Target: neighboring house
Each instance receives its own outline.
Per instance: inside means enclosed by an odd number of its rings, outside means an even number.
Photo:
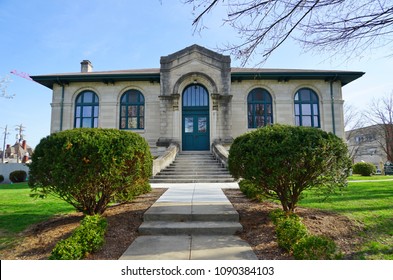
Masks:
[[[279,69],[251,68],[231,68],[231,57],[211,51],[196,44],[174,53],[160,58],[161,68],[149,69],[93,72],[91,63],[87,60],[81,61],[81,72],[32,76],[33,80],[53,90],[51,122],[51,133],[79,127],[90,127],[113,128],[129,130],[139,133],[149,142],[150,146],[167,146],[170,141],[179,142],[181,150],[209,150],[214,142],[230,143],[236,137],[255,128],[275,123],[318,127],[344,138],[342,87],[362,76],[364,72]]]
[[[377,170],[383,170],[383,166],[387,161],[387,157],[386,152],[383,147],[385,146],[384,132],[383,125],[374,125],[347,131],[345,132],[348,146],[350,153],[354,163],[361,162],[366,162],[374,164],[377,168]]]
[[[13,163],[23,163],[28,162],[30,158],[33,153],[33,149],[28,145],[27,146],[26,140],[23,140],[22,143],[17,142],[12,146],[8,144],[7,145],[5,151],[5,155],[4,157],[6,162]]]

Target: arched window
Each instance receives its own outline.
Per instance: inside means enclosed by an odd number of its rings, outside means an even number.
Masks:
[[[99,105],[99,100],[97,94],[92,91],[83,91],[77,96],[76,101],[75,108],[74,123],[74,127],[77,128],[85,127],[90,128],[94,128],[98,127]]]
[[[270,93],[266,90],[261,88],[254,88],[249,94],[247,99],[248,109],[248,128],[256,128],[265,126],[273,123],[273,119],[272,100]]]
[[[295,109],[295,125],[299,126],[320,127],[320,123],[319,102],[318,95],[312,90],[308,88],[302,88],[296,92],[295,97],[294,103]]]
[[[142,93],[137,90],[133,89],[127,91],[122,95],[120,103],[120,129],[144,129],[144,114],[145,110],[144,101],[144,97]]]
[[[208,93],[206,89],[201,85],[197,84],[193,85],[191,85],[186,88],[183,93],[183,106],[186,107],[203,107],[208,106]]]

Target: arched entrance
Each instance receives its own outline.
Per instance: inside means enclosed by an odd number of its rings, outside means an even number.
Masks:
[[[186,87],[182,95],[182,150],[210,150],[209,115],[209,95],[205,87],[199,84],[193,84]]]

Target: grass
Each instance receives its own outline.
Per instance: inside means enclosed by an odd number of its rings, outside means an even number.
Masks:
[[[362,235],[367,241],[359,253],[359,259],[384,259],[393,260],[393,181],[380,181],[383,176],[374,176],[367,179],[373,181],[355,182],[349,182],[349,186],[339,194],[334,195],[323,201],[311,192],[306,193],[303,199],[299,204],[299,206],[315,208],[336,212],[347,216],[355,220],[364,226],[365,230]]]
[[[4,184],[0,185],[0,249],[4,248],[15,242],[17,239],[17,234],[23,231],[31,225],[47,220],[55,215],[72,212],[74,208],[65,202],[59,199],[53,197],[49,197],[44,199],[36,199],[30,197],[30,189],[26,183],[21,183],[19,184]]]
[[[348,178],[349,181],[356,181],[360,180],[362,181],[366,181],[373,180],[371,181],[386,180],[393,180],[393,176],[385,175],[379,175],[367,176],[363,176],[355,174],[349,177]]]

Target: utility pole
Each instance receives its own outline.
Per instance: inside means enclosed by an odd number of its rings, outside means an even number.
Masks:
[[[9,133],[7,131],[7,125],[4,130],[4,135],[3,148],[2,159],[2,163],[6,162],[5,161],[5,154],[6,150],[5,152],[6,140],[7,136]]]
[[[25,126],[24,128],[22,124],[16,126],[15,130],[19,132],[18,133],[16,136],[16,139],[19,144],[17,156],[17,163],[19,163],[19,156],[22,157],[22,155],[20,153],[21,146],[21,142],[24,138],[24,136],[26,135],[22,134],[25,130]]]

